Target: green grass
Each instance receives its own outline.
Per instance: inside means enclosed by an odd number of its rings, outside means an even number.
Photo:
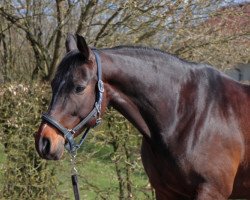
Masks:
[[[78,154],[77,158],[77,162],[78,178],[81,198],[87,200],[102,199],[117,200],[119,195],[119,187],[118,182],[115,171],[115,167],[108,156],[109,149],[107,147],[105,151],[102,149],[90,158],[86,156],[83,151]],[[57,173],[61,175],[58,178],[60,182],[59,189],[67,199],[72,199],[73,195],[73,192],[71,184],[71,174],[70,157],[66,154],[62,161],[52,161],[51,166],[55,164],[57,165]],[[151,196],[151,191],[146,188],[148,180],[145,174],[139,170],[135,170],[132,175],[131,179],[133,184],[133,192],[135,195],[135,199],[147,199],[147,195]]]

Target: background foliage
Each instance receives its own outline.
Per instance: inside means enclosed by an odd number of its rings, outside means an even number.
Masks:
[[[0,115],[1,143],[4,147],[3,153],[1,151],[1,156],[5,155],[6,159],[2,168],[2,187],[1,198],[6,199],[46,199],[55,197],[56,193],[56,179],[54,169],[46,170],[48,163],[42,160],[41,160],[35,152],[33,134],[39,125],[41,109],[43,109],[48,102],[46,99],[47,92],[44,87],[34,85],[34,87],[30,87],[23,84],[8,84],[1,88],[0,109],[1,117]]]
[[[149,46],[167,51],[187,60],[211,64],[222,70],[238,63],[249,63],[250,57],[250,12],[249,3],[236,4],[240,1],[220,0],[164,0],[160,1],[154,0],[139,1],[105,0],[2,0],[0,4],[0,127],[0,167],[1,189],[1,199],[72,199],[72,193],[70,189],[70,167],[68,162],[69,158],[65,156],[64,161],[48,162],[41,160],[35,152],[33,134],[39,126],[41,112],[46,110],[50,97],[48,83],[52,78],[58,63],[64,53],[64,41],[68,32],[83,34],[91,46],[102,47],[111,47],[117,45],[138,45]],[[135,129],[120,115],[111,109],[105,117],[105,124],[92,134],[83,148],[79,153],[78,167],[80,176],[81,196],[86,199],[154,199],[154,194],[143,171],[140,159],[140,143],[141,137]]]

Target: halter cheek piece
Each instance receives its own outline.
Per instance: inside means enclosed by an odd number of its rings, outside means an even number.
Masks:
[[[95,126],[97,126],[101,121],[100,115],[101,111],[101,105],[103,97],[104,87],[103,83],[101,79],[102,75],[102,70],[101,65],[100,58],[99,54],[95,51],[93,50],[95,56],[97,67],[97,79],[98,77],[97,86],[97,90],[98,88],[96,99],[94,106],[94,107],[90,113],[72,129],[68,129],[64,127],[58,122],[51,117],[51,116],[46,113],[42,115],[42,119],[47,123],[48,123],[60,131],[60,132],[64,137],[67,141],[67,144],[65,144],[65,148],[71,153],[75,152],[83,143],[90,129],[90,127],[87,128],[83,134],[78,144],[75,141],[73,137],[76,132],[77,132],[84,127],[89,120],[93,118],[97,118]]]

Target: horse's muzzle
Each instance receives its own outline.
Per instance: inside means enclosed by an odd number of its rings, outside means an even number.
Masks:
[[[36,149],[38,153],[42,158],[50,160],[59,160],[62,156],[63,155],[65,139],[53,128],[52,128],[46,124],[41,124],[38,132],[36,133],[35,138],[35,143]]]

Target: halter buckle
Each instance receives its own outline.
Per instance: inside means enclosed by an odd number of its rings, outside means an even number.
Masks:
[[[68,132],[72,134],[73,135],[77,132],[73,129],[68,129]]]
[[[97,82],[99,92],[103,93],[104,91],[104,85],[102,80],[98,80],[98,84]]]

